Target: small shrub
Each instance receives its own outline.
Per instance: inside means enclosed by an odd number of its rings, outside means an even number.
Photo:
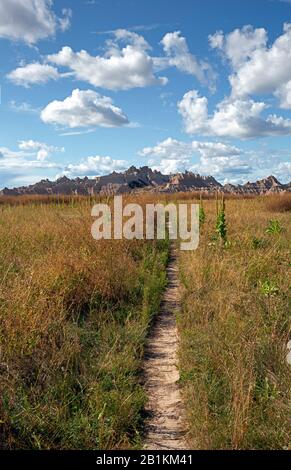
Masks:
[[[273,282],[269,280],[267,280],[261,283],[261,292],[264,296],[269,297],[275,295],[279,293],[279,289],[277,285]]]
[[[280,234],[284,230],[280,222],[281,221],[275,220],[277,219],[273,219],[271,220],[270,220],[267,228],[266,231],[267,234],[272,234],[276,235]]]
[[[266,245],[267,244],[266,240],[261,238],[253,237],[251,243],[253,249],[257,249],[264,248]]]

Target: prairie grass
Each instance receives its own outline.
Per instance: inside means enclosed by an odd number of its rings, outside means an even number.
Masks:
[[[94,241],[90,232],[92,221],[90,214],[92,203],[100,197],[33,197],[0,199],[0,449],[130,449],[141,447],[142,414],[146,397],[140,382],[140,368],[144,344],[152,318],[158,310],[162,292],[166,283],[165,269],[169,247],[167,241]],[[187,411],[192,449],[281,449],[289,446],[288,421],[290,410],[290,367],[286,362],[286,345],[290,335],[290,221],[288,195],[257,198],[226,197],[227,243],[221,244],[216,231],[216,205],[213,195],[204,197],[200,245],[197,251],[180,253],[180,275],[182,283],[182,310],[178,317],[181,340],[180,356],[181,378]],[[148,194],[124,196],[125,202],[198,202],[199,194]]]
[[[139,445],[142,411],[146,397],[139,383],[139,370],[145,340],[151,319],[159,308],[160,298],[165,285],[165,267],[168,255],[168,242],[124,241],[93,241],[90,230],[92,222],[89,198],[69,201],[27,201],[23,204],[10,202],[0,207],[0,449],[102,449],[133,448]]]
[[[274,212],[290,212],[291,210],[291,194],[289,193],[282,193],[284,194],[279,194],[275,196],[265,198],[266,207],[269,211]]]
[[[228,241],[224,247],[220,244],[215,233],[216,210],[214,201],[204,201],[205,221],[202,228],[199,249],[194,252],[181,254],[180,272],[182,283],[183,305],[178,321],[181,338],[180,358],[181,378],[187,411],[192,449],[286,449],[290,443],[290,367],[286,362],[286,346],[290,333],[290,235],[291,223],[289,213],[281,211],[281,199],[276,196],[266,202],[266,198],[226,201],[226,219],[228,230]],[[276,219],[284,229],[278,233],[266,233],[270,219]]]
[[[54,204],[60,206],[69,205],[71,206],[77,203],[89,203],[93,199],[92,197],[77,195],[30,195],[25,195],[14,196],[0,195],[0,206],[14,206],[23,205],[49,205]],[[95,194],[94,199],[98,200],[100,197]]]
[[[78,204],[91,204],[95,202],[100,202],[112,199],[114,193],[110,193],[106,194],[94,194],[93,196],[77,195],[71,195],[45,194],[41,195],[33,194],[20,195],[16,196],[0,195],[0,207],[3,206],[45,205],[49,205],[53,204],[59,206],[74,206]],[[128,193],[124,193],[122,198],[133,200],[133,201],[140,200],[145,204],[147,202],[176,202],[182,200],[186,201],[200,198],[201,192],[193,192],[161,193],[145,190]],[[247,195],[233,194],[229,193],[224,195],[224,198],[233,200],[250,199],[256,198],[256,195]],[[216,192],[203,192],[203,200],[213,200],[216,196]],[[280,195],[280,200],[287,199],[290,201],[288,195],[284,196]]]

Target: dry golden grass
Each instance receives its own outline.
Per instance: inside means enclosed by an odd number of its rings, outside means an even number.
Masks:
[[[100,202],[106,200],[110,200],[113,198],[113,194],[103,195],[86,196],[78,195],[35,195],[26,195],[12,196],[0,195],[0,207],[9,205],[13,207],[19,205],[50,205],[54,204],[60,206],[74,206],[78,204],[92,204],[95,202]],[[150,191],[136,192],[123,194],[124,200],[142,200],[143,204],[147,203],[162,202],[176,202],[182,199],[186,201],[188,200],[199,199],[201,193],[198,191],[194,192],[162,193],[158,193]],[[237,200],[244,199],[252,199],[256,197],[252,195],[244,196],[237,194],[225,194],[225,199]],[[203,200],[210,200],[215,199],[217,193],[203,192]]]
[[[139,383],[139,370],[144,344],[151,319],[158,309],[165,282],[165,269],[168,253],[168,242],[124,241],[93,241],[90,231],[92,221],[90,209],[95,198],[69,197],[41,197],[13,198],[2,202],[0,209],[0,448],[49,449],[103,449],[132,448],[140,446],[141,416],[146,397]],[[286,196],[226,200],[226,217],[228,224],[228,243],[224,246],[216,240],[215,231],[215,202],[212,198],[203,202],[207,220],[202,228],[200,245],[197,251],[181,253],[180,270],[183,287],[183,310],[179,316],[181,372],[193,448],[212,449],[286,448],[288,444],[288,405],[290,398],[290,370],[285,361],[286,345],[290,331],[290,292],[289,287],[290,221]],[[193,194],[159,195],[149,193],[139,196],[127,195],[124,203],[132,201],[142,203],[191,201]]]
[[[269,211],[274,212],[290,212],[291,210],[291,193],[283,193],[281,194],[275,195],[271,197],[266,197],[265,201],[266,203],[266,207]]]
[[[72,205],[75,203],[85,203],[91,200],[92,198],[84,196],[64,195],[24,195],[14,196],[0,195],[0,206],[4,206],[11,205],[9,206],[26,205],[42,205],[47,204],[68,205]],[[99,196],[94,196],[94,199],[99,199]]]
[[[202,228],[200,246],[196,252],[181,254],[180,266],[183,289],[183,309],[179,317],[179,326],[181,337],[181,349],[180,353],[182,377],[193,448],[204,449],[283,449],[289,445],[288,423],[291,385],[290,378],[290,367],[286,362],[286,346],[290,332],[290,215],[280,211],[279,199],[275,196],[266,202],[266,198],[258,198],[251,200],[234,200],[226,202],[226,219],[228,223],[228,243],[223,247],[216,239],[215,228],[216,210],[214,201],[205,201],[206,222]],[[265,233],[270,219],[277,219],[284,229],[279,233]]]
[[[157,243],[137,241],[93,241],[90,230],[92,222],[90,200],[75,200],[74,207],[65,203],[44,204],[4,205],[0,210],[0,442],[0,448],[49,449],[53,448],[102,449],[138,446],[141,415],[145,397],[138,380],[138,371],[149,323],[159,306],[160,296],[165,284],[165,267],[168,249],[165,242]]]

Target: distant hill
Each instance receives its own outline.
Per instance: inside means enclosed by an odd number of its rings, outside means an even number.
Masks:
[[[121,194],[136,191],[167,192],[168,193],[192,191],[203,191],[210,192],[217,191],[235,194],[260,194],[284,192],[291,190],[291,183],[285,184],[280,183],[273,175],[253,183],[249,182],[244,185],[237,185],[227,184],[223,186],[213,176],[203,176],[190,172],[180,173],[173,175],[163,175],[160,171],[153,170],[146,166],[139,168],[132,166],[124,172],[114,172],[108,175],[92,178],[87,177],[71,179],[65,176],[60,178],[55,181],[43,180],[35,184],[11,189],[5,188],[0,192],[0,195],[12,196],[25,195],[74,195],[113,194]]]

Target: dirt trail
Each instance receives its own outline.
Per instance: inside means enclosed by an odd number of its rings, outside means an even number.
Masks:
[[[183,421],[183,406],[178,382],[179,378],[179,372],[177,366],[178,335],[175,316],[175,312],[180,309],[178,272],[176,251],[172,245],[170,261],[167,270],[168,284],[164,294],[160,311],[155,321],[146,350],[144,364],[145,389],[149,399],[146,409],[148,416],[146,423],[146,435],[143,448],[153,450],[170,450],[187,449],[186,432]]]

